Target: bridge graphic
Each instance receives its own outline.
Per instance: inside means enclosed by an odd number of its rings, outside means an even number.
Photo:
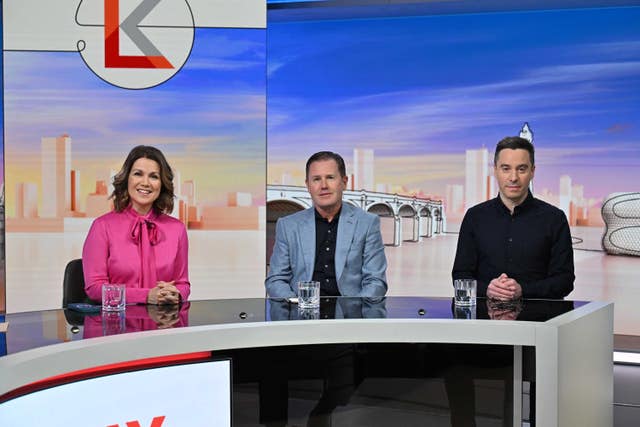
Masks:
[[[371,213],[387,218],[393,218],[393,246],[400,247],[403,241],[403,218],[411,218],[412,236],[408,241],[419,242],[424,238],[428,238],[446,232],[446,221],[443,202],[424,198],[412,197],[362,190],[358,191],[348,190],[343,192],[343,201]],[[278,218],[312,206],[312,201],[306,187],[300,186],[278,185],[267,185],[267,233],[275,232],[275,223]]]

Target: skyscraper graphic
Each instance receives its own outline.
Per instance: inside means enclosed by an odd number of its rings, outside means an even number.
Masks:
[[[189,206],[194,206],[196,203],[196,185],[194,180],[188,180],[183,182],[182,189],[182,195],[186,200]]]
[[[448,184],[446,187],[446,207],[447,215],[453,216],[462,214],[464,211],[464,186],[457,184]]]
[[[95,183],[95,192],[88,194],[86,198],[86,215],[89,217],[97,217],[107,212],[112,208],[108,196],[108,185],[104,180],[98,179]]]
[[[185,214],[185,219],[187,223],[192,222],[199,221],[200,217],[200,213],[199,209],[197,205],[196,190],[196,181],[192,180],[185,180],[182,185],[182,197],[185,202],[186,206],[184,214]]]
[[[375,187],[374,170],[374,150],[370,149],[364,149],[354,148],[353,155],[353,190],[361,190],[363,189],[373,191]]]
[[[391,186],[387,183],[376,183],[375,190],[377,192],[383,193],[387,193],[391,192]]]
[[[528,123],[529,122],[525,122],[522,127],[519,133],[519,136],[527,140],[533,144],[534,136],[533,131],[530,127]],[[530,181],[529,188],[532,193],[533,191],[533,181],[534,180]]]
[[[285,171],[282,173],[281,180],[281,184],[284,185],[295,185],[294,180],[290,172],[289,171]]]
[[[71,170],[71,177],[70,181],[71,187],[71,203],[70,210],[76,212],[80,210],[79,196],[80,188],[80,172],[77,170]]]
[[[183,196],[182,191],[182,176],[180,171],[178,170],[173,170],[173,176],[174,174],[173,181],[174,189],[174,193],[177,198],[181,198]]]
[[[63,217],[65,213],[71,210],[71,138],[66,133],[58,137],[41,137],[42,198],[42,206],[41,217],[46,218]]]
[[[109,170],[104,170],[98,175],[97,179],[100,180],[104,181],[104,182],[106,186],[106,193],[107,195],[111,195],[113,193],[114,189],[113,182],[114,178],[117,173],[118,172],[113,169],[107,169]]]
[[[38,200],[37,185],[34,183],[20,182],[16,184],[16,205],[15,218],[37,218],[38,216],[37,204]]]
[[[559,207],[565,214],[569,222],[571,219],[571,212],[572,190],[572,181],[570,176],[566,175],[562,175],[560,178]]]
[[[232,192],[227,194],[227,206],[234,207],[244,206],[245,207],[250,207],[252,204],[252,194],[245,192]]]
[[[488,200],[494,197],[498,194],[498,188],[497,183],[495,178],[491,172],[490,173],[491,169],[492,168],[488,167],[488,174],[486,178],[487,182],[486,189],[487,191],[485,196],[485,200]]]
[[[572,206],[571,212],[570,225],[588,225],[588,203],[584,196],[584,185],[577,184],[572,186]]]
[[[528,123],[529,122],[525,122],[522,127],[519,133],[520,137],[525,139],[532,143],[534,138],[533,132]]]
[[[483,201],[487,200],[488,172],[488,150],[485,148],[474,150],[466,150],[465,183],[465,206],[467,209]]]

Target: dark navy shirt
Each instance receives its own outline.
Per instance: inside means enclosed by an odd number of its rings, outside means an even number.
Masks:
[[[461,225],[456,254],[452,274],[454,280],[460,278],[475,278],[477,282],[477,296],[486,296],[487,288],[491,280],[505,273],[521,285],[524,298],[563,298],[573,290],[574,277],[574,268],[572,242],[569,226],[564,212],[554,206],[535,198],[530,193],[524,202],[514,208],[513,216],[499,197],[474,206],[467,211]]]

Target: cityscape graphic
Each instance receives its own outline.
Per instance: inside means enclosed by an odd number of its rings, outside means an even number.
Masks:
[[[41,182],[15,182],[15,206],[14,215],[6,219],[11,232],[64,232],[66,218],[94,218],[113,210],[113,204],[109,198],[113,191],[113,179],[118,170],[105,167],[94,179],[95,190],[87,194],[82,193],[80,184],[81,170],[72,168],[72,139],[67,133],[57,137],[41,137]],[[259,206],[254,206],[252,194],[247,192],[228,192],[226,206],[216,206],[199,203],[197,196],[197,179],[183,179],[180,170],[174,170],[174,209],[171,215],[179,219],[190,229],[259,229]],[[41,203],[38,202],[41,193]]]
[[[137,145],[153,145],[162,150],[174,171],[175,207],[172,215],[184,222],[189,230],[258,230],[265,201],[264,175],[265,165],[265,31],[256,29],[198,29],[189,60],[178,74],[162,85],[142,91],[123,90],[107,84],[92,74],[75,54],[70,52],[4,52],[4,79],[6,228],[8,232],[58,232],[88,229],[91,219],[111,210],[112,180],[130,149]]]
[[[347,172],[349,176],[348,189],[354,191],[362,190],[443,202],[447,219],[459,222],[468,208],[497,196],[498,188],[493,173],[493,153],[486,148],[472,149],[466,150],[464,156],[464,184],[447,184],[443,193],[435,194],[426,193],[419,188],[408,188],[397,184],[377,181],[375,171],[375,154],[373,149],[354,148],[352,155],[352,163],[347,162]],[[571,226],[604,226],[600,213],[602,198],[584,198],[584,185],[573,183],[570,175],[562,175],[558,182],[559,192],[555,193],[545,187],[541,192],[536,192],[535,196],[560,208],[566,215]],[[304,186],[304,176],[285,169],[279,178],[270,176],[270,184]],[[520,131],[521,136],[532,130],[526,122]]]

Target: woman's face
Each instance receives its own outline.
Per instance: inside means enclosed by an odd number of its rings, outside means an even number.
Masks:
[[[160,194],[162,187],[159,164],[153,160],[145,158],[139,158],[134,163],[129,174],[128,181],[128,192],[132,206],[139,214],[144,215],[152,208],[153,204]]]

